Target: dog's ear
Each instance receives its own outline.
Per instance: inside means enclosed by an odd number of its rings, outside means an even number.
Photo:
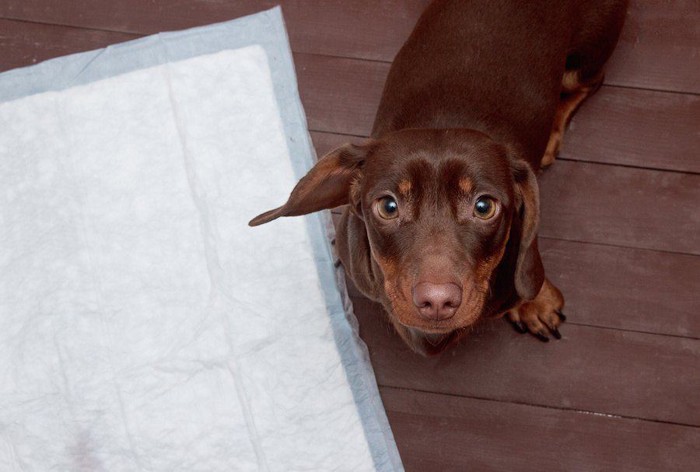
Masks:
[[[519,160],[512,163],[515,186],[517,207],[515,218],[519,218],[521,230],[519,247],[514,275],[515,288],[520,298],[524,300],[531,300],[536,297],[544,281],[544,270],[537,244],[537,234],[539,222],[539,192],[536,177],[530,166],[525,161]]]
[[[288,200],[283,206],[263,213],[254,218],[249,223],[250,227],[266,223],[283,216],[298,216],[343,205],[349,202],[351,185],[358,176],[365,159],[373,144],[369,143],[364,145],[346,144],[332,151],[320,159],[316,164],[298,183],[293,190]]]

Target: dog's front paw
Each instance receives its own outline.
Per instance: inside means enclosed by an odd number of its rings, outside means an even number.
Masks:
[[[561,339],[561,335],[557,329],[566,318],[562,311],[564,304],[564,299],[560,291],[545,278],[542,288],[534,300],[524,302],[507,312],[507,318],[519,333],[525,333],[529,331],[531,333],[543,342],[549,341],[549,334],[553,335],[556,339]]]

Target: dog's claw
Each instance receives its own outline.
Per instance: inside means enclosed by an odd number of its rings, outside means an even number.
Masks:
[[[545,342],[549,342],[549,338],[544,331],[539,331],[534,333],[533,333],[540,341]]]
[[[563,337],[562,336],[558,330],[559,329],[554,328],[552,330],[551,328],[552,335],[558,340],[559,340]]]
[[[518,321],[512,321],[511,323],[514,328],[518,333],[523,334],[527,333],[527,329],[524,324]]]
[[[555,312],[559,317],[561,320],[562,321],[566,321],[566,316],[563,312],[559,310],[555,310]]]

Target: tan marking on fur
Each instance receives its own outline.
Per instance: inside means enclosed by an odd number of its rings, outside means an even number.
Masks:
[[[603,74],[601,74],[590,81],[586,83],[581,83],[580,78],[579,71],[567,71],[562,78],[562,91],[563,95],[558,105],[553,123],[549,140],[544,154],[541,160],[541,167],[549,167],[555,161],[562,143],[564,133],[570,122],[573,116],[584,100],[594,93],[603,81]]]
[[[470,179],[466,177],[462,177],[459,181],[459,186],[462,191],[466,194],[472,193],[471,192],[473,188],[473,183]]]
[[[547,167],[553,164],[557,156],[562,142],[563,132],[553,129],[550,136],[546,149],[541,161],[541,167]],[[555,120],[555,126],[558,124]]]
[[[392,304],[407,297],[401,293],[399,280],[400,276],[398,268],[398,263],[387,258],[381,257],[372,250],[372,256],[376,264],[381,270],[384,281],[384,292],[389,300]]]
[[[398,187],[399,191],[402,195],[407,196],[411,193],[412,185],[410,181],[406,180],[402,180],[399,184]]]
[[[562,78],[562,92],[566,93],[570,93],[578,90],[581,85],[579,79],[579,70],[574,70],[565,72]]]

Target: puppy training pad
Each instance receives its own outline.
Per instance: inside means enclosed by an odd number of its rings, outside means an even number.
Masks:
[[[327,215],[285,219],[256,228],[246,226],[251,217],[280,203],[314,161],[279,8],[240,20],[182,32],[159,35],[89,53],[66,57],[0,75],[0,386],[0,471],[68,470],[249,471],[325,471],[402,470],[370,365],[328,245]]]

